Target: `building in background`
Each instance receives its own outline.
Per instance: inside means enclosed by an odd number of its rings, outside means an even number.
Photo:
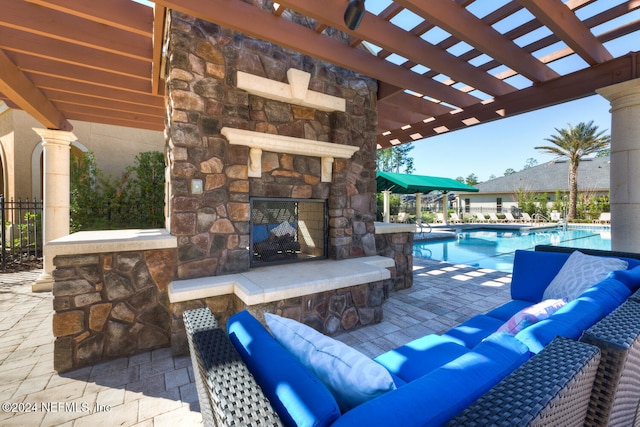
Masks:
[[[43,126],[24,111],[7,108],[5,104],[0,101],[0,194],[4,194],[6,199],[42,199],[42,139],[32,128],[39,128]],[[135,156],[141,152],[154,151],[164,151],[164,132],[76,121],[72,121],[76,141],[71,142],[71,156],[81,156],[84,151],[94,152],[98,168],[106,175],[118,176],[129,166],[133,165]]]

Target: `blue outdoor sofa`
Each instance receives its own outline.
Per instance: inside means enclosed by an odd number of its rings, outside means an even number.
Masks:
[[[444,425],[506,377],[521,376],[535,377],[540,366],[571,370],[566,382],[575,385],[579,375],[584,388],[582,405],[573,400],[564,404],[576,411],[574,418],[584,419],[599,356],[597,347],[577,341],[583,332],[612,312],[640,287],[640,260],[623,257],[588,258],[584,255],[538,251],[516,251],[511,287],[512,300],[488,313],[476,316],[440,335],[428,335],[379,356],[372,363],[384,369],[393,383],[363,402],[345,409],[339,394],[348,390],[334,390],[314,369],[303,362],[280,336],[276,338],[249,312],[243,311],[229,318],[226,335],[217,325],[207,308],[184,313],[193,364],[199,367],[197,382],[204,421],[216,419],[219,425],[249,425],[258,419],[255,425],[374,426],[401,425],[405,426]],[[602,280],[571,298],[566,298],[540,319],[531,319],[530,307],[545,305],[548,291],[562,281],[554,280],[561,273],[574,277],[601,261],[615,264]],[[298,334],[297,338],[321,353],[326,351],[310,337]],[[576,271],[566,268],[579,255],[581,263]],[[523,313],[525,322],[514,325],[514,319],[521,319]],[[232,373],[225,373],[223,368],[232,367]],[[360,381],[367,384],[368,378],[363,375]],[[231,397],[233,389],[238,390],[238,396]],[[371,372],[379,373],[375,368],[367,365]],[[580,357],[569,357],[575,351]]]

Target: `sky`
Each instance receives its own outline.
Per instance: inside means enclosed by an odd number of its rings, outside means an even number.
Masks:
[[[610,103],[598,94],[583,99],[491,122],[413,142],[414,149],[408,154],[414,159],[415,174],[453,178],[466,177],[473,173],[477,176],[480,182],[489,180],[492,174],[498,177],[503,176],[506,169],[511,168],[517,171],[523,169],[528,158],[535,158],[539,164],[554,160],[554,156],[535,149],[534,146],[551,145],[544,139],[556,134],[555,128],[563,128],[570,124],[574,126],[581,122],[593,121],[600,130],[610,134],[611,124]]]

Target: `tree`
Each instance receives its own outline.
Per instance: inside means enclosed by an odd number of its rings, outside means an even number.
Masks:
[[[505,176],[506,176],[516,173],[516,172],[513,168],[509,168],[505,170],[504,175]]]
[[[523,169],[527,169],[531,167],[535,166],[539,163],[538,162],[535,158],[528,158],[525,162]]]
[[[464,183],[465,181],[464,177],[460,176],[459,175],[456,179],[455,177],[455,180],[461,183]]]
[[[399,173],[401,168],[404,167],[404,172],[410,174],[415,170],[413,158],[409,156],[409,153],[414,147],[412,142],[376,151],[376,161],[378,170],[388,172],[394,172]]]
[[[469,174],[465,180],[465,183],[468,185],[472,185],[470,186],[477,185],[479,182],[478,177],[473,173]]]
[[[578,189],[578,169],[580,162],[585,156],[599,152],[605,149],[609,146],[611,139],[609,135],[604,135],[605,131],[598,132],[598,126],[594,126],[592,121],[586,123],[582,122],[574,127],[569,124],[566,129],[555,129],[556,134],[544,139],[553,144],[552,146],[536,146],[535,148],[543,151],[549,154],[554,154],[562,158],[567,158],[569,162],[569,171],[568,175],[569,191],[569,208],[567,216],[569,220],[576,218],[576,212]]]

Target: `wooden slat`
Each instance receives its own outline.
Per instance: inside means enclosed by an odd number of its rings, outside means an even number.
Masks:
[[[522,75],[535,82],[542,82],[558,77],[557,73],[524,51],[490,26],[484,23],[462,7],[449,0],[431,0],[427,2],[416,0],[395,0],[400,4],[433,23],[470,45],[475,47],[505,65],[516,70]]]
[[[4,52],[0,50],[0,92],[6,95],[17,105],[31,115],[45,126],[52,129],[71,130],[72,126],[66,119],[61,112],[56,109],[30,80],[18,69]]]

